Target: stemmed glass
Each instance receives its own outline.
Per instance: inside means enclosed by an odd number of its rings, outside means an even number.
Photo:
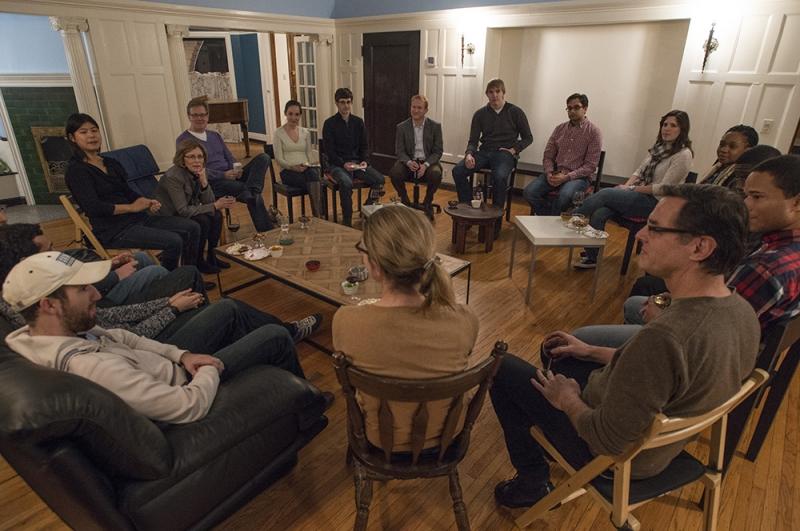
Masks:
[[[574,193],[572,198],[572,202],[575,208],[576,209],[580,208],[582,205],[586,196],[585,192],[583,191],[579,191]]]

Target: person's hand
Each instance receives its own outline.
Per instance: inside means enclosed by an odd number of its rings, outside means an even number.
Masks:
[[[470,153],[468,154],[467,154],[464,160],[465,160],[465,165],[467,169],[474,169],[476,162],[474,156]]]
[[[138,197],[134,202],[130,204],[131,212],[139,212],[150,209],[151,207],[152,200],[145,197]]]
[[[424,177],[428,167],[424,164],[419,164],[419,166],[417,170],[416,169],[416,174],[417,178],[421,178]]]
[[[204,166],[196,175],[196,176],[201,187],[204,188],[208,186],[208,181],[206,169]]]
[[[114,270],[117,275],[119,280],[127,278],[136,272],[137,263],[134,259],[124,264]]]
[[[551,176],[547,179],[549,184],[552,186],[557,187],[559,186],[568,180],[568,178],[566,174],[562,172],[558,171],[551,174]]]
[[[615,186],[614,187],[614,188],[621,189],[628,189],[628,187],[629,185],[622,183],[624,184],[619,184]]]
[[[499,148],[498,151],[504,151],[509,153],[513,156],[517,155],[516,154],[516,152],[515,148],[511,147],[512,148]]]
[[[5,209],[4,207],[1,211],[0,209],[0,225],[5,224],[6,224],[8,220]]]
[[[203,304],[205,300],[202,294],[194,292],[190,289],[185,289],[175,294],[169,298],[168,304],[176,308],[180,312],[184,312],[198,307]]]
[[[112,257],[111,262],[111,266],[112,270],[113,270],[135,259],[130,251],[124,251]]]
[[[223,175],[225,179],[232,180],[237,180],[242,174],[242,170],[240,169],[234,169],[236,168],[225,171]]]
[[[567,357],[573,357],[579,359],[591,359],[591,350],[590,345],[563,331],[556,331],[547,335],[544,340],[544,345],[553,359],[556,360]]]
[[[154,214],[158,212],[159,211],[161,207],[161,203],[155,199],[151,200],[150,201],[149,211]]]
[[[345,162],[344,165],[344,169],[348,171],[353,171],[357,169],[358,169],[358,164],[357,164],[353,162]]]
[[[650,322],[659,316],[664,312],[664,309],[655,304],[653,300],[655,296],[650,296],[643,302],[640,310],[640,314],[646,324]],[[659,295],[669,297],[669,292],[665,292]]]
[[[420,165],[417,161],[413,160],[410,160],[406,162],[407,167],[412,171],[416,173],[419,169]]]
[[[564,411],[566,405],[569,401],[580,397],[580,387],[575,379],[568,378],[561,374],[555,374],[551,371],[543,372],[537,368],[536,377],[531,379],[532,384],[548,401],[552,406],[559,410]]]
[[[365,170],[368,166],[368,164],[366,161],[362,161],[357,165],[357,169]]]
[[[232,196],[224,196],[219,198],[214,202],[214,206],[216,210],[220,210],[226,208],[230,208],[234,206],[236,201]]]
[[[301,173],[305,171],[307,167],[306,165],[302,164],[298,165],[290,166],[289,170],[296,172]]]
[[[200,367],[209,365],[215,367],[219,373],[222,373],[224,369],[224,363],[218,358],[204,354],[195,354],[187,351],[180,357],[180,362],[189,373],[194,376]]]

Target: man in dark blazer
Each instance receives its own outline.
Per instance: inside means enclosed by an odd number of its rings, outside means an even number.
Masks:
[[[428,110],[428,99],[423,95],[416,95],[411,98],[410,118],[398,124],[396,128],[396,152],[397,160],[389,172],[393,185],[400,197],[403,204],[410,205],[405,182],[413,177],[423,180],[427,183],[427,189],[423,204],[424,209],[429,218],[433,217],[432,203],[435,192],[442,182],[442,168],[440,162],[443,151],[443,141],[441,124],[425,117]]]

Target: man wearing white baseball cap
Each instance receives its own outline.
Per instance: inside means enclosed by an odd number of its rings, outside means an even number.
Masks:
[[[175,423],[188,423],[203,418],[211,407],[220,381],[254,365],[273,365],[304,378],[289,331],[278,325],[261,326],[214,355],[198,354],[142,337],[121,329],[106,330],[95,326],[96,314],[95,304],[101,297],[92,284],[105,277],[111,266],[111,261],[83,263],[64,253],[53,251],[30,256],[16,265],[8,275],[3,285],[2,295],[8,304],[22,315],[28,324],[5,337],[10,348],[35,363],[82,376],[112,391],[138,412],[154,420]]]

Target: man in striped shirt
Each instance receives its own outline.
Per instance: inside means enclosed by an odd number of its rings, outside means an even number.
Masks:
[[[584,94],[574,93],[567,98],[567,110],[569,121],[562,123],[555,128],[546,145],[543,158],[544,173],[536,178],[524,188],[523,196],[531,205],[533,213],[537,215],[558,215],[569,207],[575,193],[585,191],[597,167],[602,147],[602,137],[600,129],[585,117],[588,107],[588,97]],[[555,201],[549,200],[548,195],[554,191],[559,191]]]

